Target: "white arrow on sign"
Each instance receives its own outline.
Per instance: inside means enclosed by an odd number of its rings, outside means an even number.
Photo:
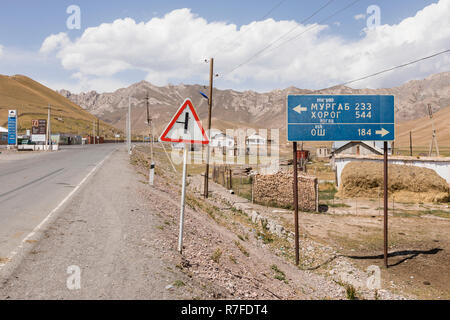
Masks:
[[[292,109],[295,111],[300,114],[302,113],[300,112],[305,112],[307,111],[307,107],[302,107],[301,104]]]
[[[376,134],[378,134],[382,136],[383,137],[389,133],[390,132],[383,128],[380,130],[376,130]]]

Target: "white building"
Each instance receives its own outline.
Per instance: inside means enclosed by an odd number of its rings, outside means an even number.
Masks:
[[[255,133],[247,137],[246,141],[247,145],[251,146],[254,145],[258,145],[256,146],[262,145],[266,145],[267,143],[267,139]]]
[[[210,145],[210,147],[215,148],[219,147],[220,148],[232,148],[235,146],[235,142],[234,138],[225,134],[221,132],[213,136],[211,136]]]
[[[332,149],[332,155],[384,155],[384,142],[382,141],[339,141],[333,142]],[[391,154],[391,142],[388,142],[388,154]]]
[[[8,139],[8,131],[7,129],[0,126],[0,144],[6,144]]]
[[[326,147],[321,146],[316,149],[316,156],[319,158],[328,158],[329,156],[329,149]]]

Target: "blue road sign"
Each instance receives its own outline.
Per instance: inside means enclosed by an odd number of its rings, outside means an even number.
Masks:
[[[390,95],[289,95],[287,98],[287,135],[288,141],[388,141],[394,140],[395,123],[394,118],[394,96]]]
[[[8,117],[8,145],[16,145],[17,143],[17,118],[15,113],[14,111],[14,116]]]

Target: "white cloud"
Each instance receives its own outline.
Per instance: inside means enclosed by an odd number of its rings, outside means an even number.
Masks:
[[[364,14],[358,14],[354,16],[354,19],[357,20],[362,20],[366,18],[366,15]]]
[[[216,82],[219,87],[231,87],[245,89],[279,88],[294,85],[305,88],[320,88],[339,83],[428,55],[448,48],[450,41],[450,21],[446,15],[450,10],[450,1],[442,0],[427,7],[396,25],[383,25],[371,30],[365,30],[360,40],[349,40],[337,35],[323,35],[322,31],[329,27],[325,25],[300,25],[293,21],[275,21],[271,19],[251,23],[238,29],[236,25],[223,22],[209,22],[186,9],[175,10],[160,18],[156,17],[147,22],[136,23],[132,18],[121,19],[85,30],[81,37],[72,41],[64,33],[48,37],[42,45],[41,52],[48,53],[54,51],[65,69],[78,73],[86,85],[99,85],[107,79],[112,79],[125,71],[142,71],[147,74],[146,79],[157,85],[179,82],[191,83],[207,81],[209,69],[203,59],[215,56],[216,71],[222,75]],[[386,86],[450,69],[450,55],[442,55],[426,62],[356,84],[358,86]],[[299,27],[287,38],[314,27],[297,39],[275,50],[270,50],[228,75],[232,68],[245,61],[257,51],[295,26]],[[116,80],[110,80],[108,87],[113,86]]]
[[[52,35],[46,38],[41,46],[40,51],[41,53],[46,54],[64,47],[70,43],[70,39],[66,33],[61,32],[61,33],[54,35]]]
[[[0,58],[2,56],[3,52],[3,47],[4,46],[0,45]]]

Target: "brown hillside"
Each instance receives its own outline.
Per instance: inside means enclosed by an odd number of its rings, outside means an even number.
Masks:
[[[86,135],[92,133],[93,121],[98,119],[79,106],[59,94],[53,90],[25,76],[20,75],[12,76],[8,76],[0,75],[0,126],[7,127],[7,113],[9,109],[16,109],[19,115],[18,124],[18,129],[19,133],[25,133],[25,129],[31,129],[31,119],[47,119],[48,109],[48,104],[50,104],[52,109],[52,131],[56,133],[69,133]],[[100,135],[112,136],[113,131],[118,131],[100,120]]]
[[[428,116],[422,118],[401,123],[396,126],[396,139],[395,143],[399,147],[405,148],[409,147],[409,132],[412,131],[413,146],[416,147],[420,146],[425,147],[429,146],[432,135],[432,123]],[[435,113],[433,117],[436,130],[437,130],[437,139],[440,146],[446,147],[450,146],[450,106],[442,109]]]

